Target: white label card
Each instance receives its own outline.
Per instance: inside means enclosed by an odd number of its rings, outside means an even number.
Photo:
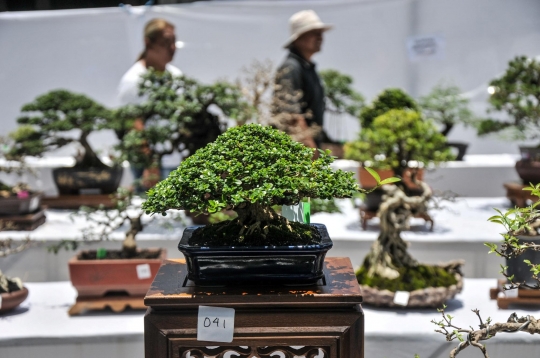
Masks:
[[[199,306],[197,332],[197,340],[200,341],[223,342],[229,343],[233,341],[235,309],[231,308],[226,308],[206,306]]]
[[[507,298],[514,298],[518,297],[518,289],[512,289],[510,290],[505,290],[504,293]]]
[[[140,280],[151,278],[151,272],[150,265],[148,264],[141,264],[136,266],[137,276]]]
[[[407,306],[409,301],[410,296],[410,292],[404,291],[396,291],[394,297],[394,301],[393,301],[396,305]]]

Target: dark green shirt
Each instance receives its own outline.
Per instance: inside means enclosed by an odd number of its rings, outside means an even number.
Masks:
[[[325,109],[324,90],[317,72],[315,64],[306,60],[297,52],[292,48],[287,57],[277,71],[276,80],[276,92],[284,91],[294,95],[293,103],[289,103],[288,112],[295,113],[304,114],[308,125],[316,124],[322,127]],[[279,95],[274,92],[274,96]]]

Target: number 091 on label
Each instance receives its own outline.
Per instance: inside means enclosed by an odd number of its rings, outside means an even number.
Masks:
[[[235,310],[231,308],[226,308],[206,306],[199,306],[197,332],[197,340],[201,341],[222,342],[230,343],[233,339]]]

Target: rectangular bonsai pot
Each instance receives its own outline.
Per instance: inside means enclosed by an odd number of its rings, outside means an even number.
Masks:
[[[144,296],[148,290],[163,261],[166,257],[166,249],[146,249],[153,251],[160,251],[160,257],[153,259],[144,259],[140,258],[130,259],[111,259],[89,260],[80,260],[78,255],[70,259],[68,263],[71,282],[78,292],[79,297],[100,297],[110,294],[126,294],[130,296]],[[143,271],[141,271],[141,264]]]
[[[295,246],[234,246],[204,247],[192,246],[187,243],[194,232],[199,226],[192,226],[185,229],[178,247],[185,257],[188,268],[188,278],[198,285],[234,285],[247,282],[263,284],[268,283],[299,284],[314,284],[323,277],[323,264],[326,253],[333,245],[324,224],[310,224],[319,231],[322,239],[320,244]]]

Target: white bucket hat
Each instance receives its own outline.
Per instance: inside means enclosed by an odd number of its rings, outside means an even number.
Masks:
[[[291,35],[287,41],[284,45],[284,49],[288,47],[297,39],[302,35],[307,32],[317,29],[321,29],[325,31],[332,29],[334,25],[328,24],[324,24],[313,10],[303,10],[292,15],[289,20],[289,23]]]

